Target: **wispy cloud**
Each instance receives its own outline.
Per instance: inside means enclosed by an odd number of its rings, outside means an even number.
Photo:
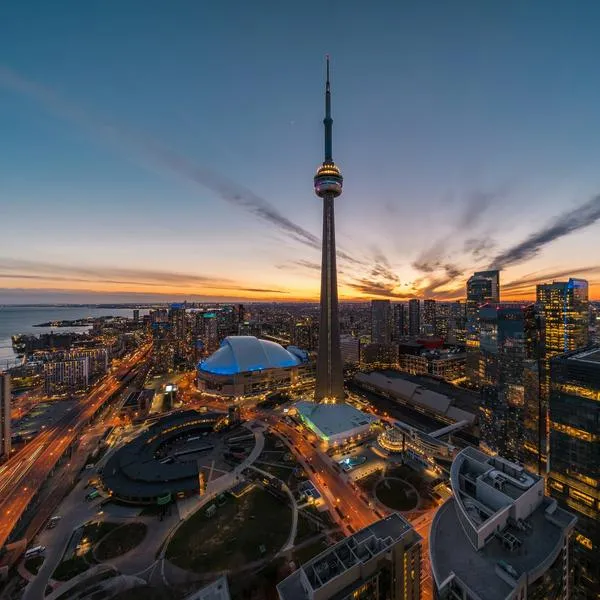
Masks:
[[[46,281],[79,283],[112,284],[123,286],[140,287],[138,286],[155,287],[197,288],[263,293],[288,294],[288,291],[269,288],[246,287],[242,284],[237,284],[230,279],[190,273],[111,267],[94,267],[31,261],[0,257],[0,279],[42,280]]]
[[[53,90],[27,78],[0,64],[0,85],[6,88],[35,100],[52,114],[79,125],[91,135],[102,142],[109,142],[129,157],[147,166],[149,162],[173,173],[189,182],[198,184],[215,192],[222,200],[239,207],[261,220],[276,228],[291,239],[317,250],[321,248],[320,238],[280,213],[278,209],[269,202],[252,191],[210,168],[197,164],[149,136],[143,135],[121,125],[100,120],[70,101],[66,100]],[[337,256],[353,264],[362,264],[361,260],[340,249]]]
[[[570,211],[566,212],[552,220],[549,224],[529,236],[522,242],[511,247],[497,255],[494,259],[490,268],[497,269],[503,269],[510,265],[523,262],[534,257],[547,245],[571,233],[584,228],[600,220],[600,195],[596,195],[587,202]]]

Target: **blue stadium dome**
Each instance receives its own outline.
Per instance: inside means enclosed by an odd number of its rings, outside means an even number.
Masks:
[[[220,348],[209,357],[198,365],[200,371],[220,375],[234,375],[238,373],[278,368],[292,367],[301,364],[300,359],[275,342],[259,339],[253,336],[228,336],[223,341]]]

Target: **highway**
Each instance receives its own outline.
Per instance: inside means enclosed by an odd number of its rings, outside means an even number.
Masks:
[[[78,437],[82,426],[89,421],[102,406],[124,383],[121,379],[136,365],[147,356],[151,348],[151,344],[145,344],[129,357],[123,360],[114,373],[107,375],[86,395],[54,426],[47,429],[22,449],[0,469],[0,549],[4,545],[31,503],[65,452]]]

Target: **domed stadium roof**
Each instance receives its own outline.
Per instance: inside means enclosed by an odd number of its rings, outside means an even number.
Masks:
[[[224,339],[220,348],[209,357],[198,365],[199,370],[210,373],[221,375],[233,375],[238,373],[276,368],[292,367],[301,364],[301,360],[275,342],[264,340],[251,336],[229,336]]]

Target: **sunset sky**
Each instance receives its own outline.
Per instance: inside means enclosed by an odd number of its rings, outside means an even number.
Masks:
[[[598,74],[600,3],[438,1],[428,2],[333,0],[276,1],[108,0],[97,2],[33,0],[0,4],[0,303],[244,299],[296,300],[318,298],[322,206],[312,190],[312,177],[322,158],[324,54],[332,54],[334,157],[344,176],[344,194],[335,202],[341,299],[432,297],[442,299],[464,297],[464,282],[474,270],[500,266],[503,299],[535,297],[535,283],[577,276],[590,280],[592,298],[600,299],[600,79]]]

